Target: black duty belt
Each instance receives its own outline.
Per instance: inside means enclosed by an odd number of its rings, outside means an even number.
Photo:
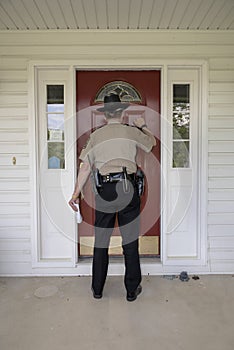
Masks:
[[[125,179],[125,174],[122,172],[118,173],[112,173],[105,175],[101,175],[102,182],[105,183],[113,183],[117,182],[122,181]],[[128,180],[133,180],[135,179],[135,175],[134,173],[132,174],[128,174],[127,177]]]

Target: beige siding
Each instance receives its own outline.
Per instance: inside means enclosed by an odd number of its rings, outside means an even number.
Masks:
[[[211,271],[216,272],[229,272],[233,271],[234,263],[234,63],[233,56],[229,58],[214,58],[209,60],[210,72],[209,111],[209,178],[208,201],[208,226],[209,248],[209,255]]]
[[[30,217],[30,182],[29,173],[28,108],[28,87],[27,60],[25,59],[6,57],[1,57],[0,62],[0,273],[25,273],[31,265],[31,240]],[[13,165],[13,157],[16,157],[16,165]]]

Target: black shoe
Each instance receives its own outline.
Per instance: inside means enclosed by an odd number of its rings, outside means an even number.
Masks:
[[[91,289],[93,293],[93,297],[96,299],[101,299],[102,297],[102,293],[98,294],[97,295],[92,287]]]
[[[131,301],[129,302],[136,300],[138,295],[142,292],[142,287],[140,284],[134,292],[127,292],[127,301]]]

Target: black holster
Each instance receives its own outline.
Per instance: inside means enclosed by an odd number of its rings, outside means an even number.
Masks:
[[[94,174],[95,185],[97,189],[97,190],[102,188],[103,187],[102,178],[100,174],[98,169],[95,169]]]

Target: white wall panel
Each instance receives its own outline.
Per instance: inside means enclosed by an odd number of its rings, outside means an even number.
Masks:
[[[220,82],[216,83],[210,83],[210,92],[221,92],[219,91],[226,92],[234,92],[234,82],[223,83],[219,83]]]
[[[211,116],[233,116],[233,112],[234,104],[211,104],[209,110]]]
[[[224,223],[228,225],[230,225],[234,224],[234,218],[233,213],[210,213],[212,214],[208,214],[208,224],[215,224],[219,225],[220,223]],[[220,241],[224,238],[222,234],[222,232],[220,232]]]
[[[7,228],[7,238],[12,239],[19,238],[17,239],[27,238],[31,238],[31,233],[30,226],[26,227],[27,226],[20,227],[22,226],[13,226],[15,227],[10,226],[8,227]],[[0,238],[5,238],[6,234],[6,227],[1,227],[0,225]],[[2,206],[0,203],[0,207],[2,208]]]
[[[17,69],[3,69],[5,70],[0,70],[1,81],[6,81],[7,79],[8,83],[10,81],[27,81],[27,71],[22,69],[23,70]]]
[[[234,92],[225,92],[227,91],[222,92],[218,91],[219,92],[214,92],[210,93],[209,100],[210,103],[217,104],[217,103],[224,104],[234,104]]]
[[[11,191],[10,189],[6,189],[3,191],[1,191],[0,196],[0,204],[9,203],[30,203],[31,200],[30,191],[24,190]],[[11,212],[10,210],[9,212]]]
[[[217,188],[213,189],[209,189],[208,195],[208,199],[210,200],[217,201],[224,201],[222,200],[232,201],[234,197],[234,189],[224,189]]]
[[[216,141],[220,141],[227,140],[234,141],[234,128],[229,128],[231,129],[225,129],[221,130],[217,129],[210,129],[209,134],[209,139],[213,141],[218,140]]]
[[[211,271],[224,272],[229,272],[234,270],[234,183],[234,114],[234,83],[234,63],[232,58],[214,58],[210,59],[210,90],[209,99],[210,107],[209,112],[210,116],[209,121],[209,190],[208,198],[209,200],[208,207],[208,233],[210,250],[209,255]]]
[[[27,130],[21,129],[22,130],[12,129],[7,129],[5,128],[0,131],[0,138],[2,142],[6,142],[8,141],[13,142],[24,141],[28,139],[28,137]]]
[[[13,216],[15,214],[13,213],[19,214],[23,214],[29,216],[30,216],[30,207],[29,203],[22,203],[24,202],[19,203],[15,202],[16,203],[1,203],[0,206],[1,211],[1,215],[9,215],[10,210],[12,213]]]
[[[24,106],[27,105],[28,101],[28,97],[26,93],[6,92],[2,92],[1,96],[0,97],[0,104],[3,105],[10,105],[15,104]]]
[[[224,130],[223,128],[225,125],[225,129],[232,128],[234,128],[234,120],[233,116],[225,116],[221,114],[223,113],[219,114],[217,112],[217,115],[209,117],[209,127],[213,129],[216,128],[221,129],[219,130]]]
[[[0,67],[1,71],[6,70],[15,70],[19,71],[20,70],[25,72],[26,74],[26,69],[28,61],[28,59],[15,56],[11,57],[7,57],[2,55],[1,57],[0,55]],[[24,91],[27,91],[27,89],[24,89]],[[26,75],[25,73],[25,77],[26,79]]]
[[[3,265],[4,262],[6,267],[7,265],[9,270],[9,266],[12,265],[12,270],[14,270],[13,274],[14,273],[15,275],[18,269],[17,266],[20,263],[27,263],[27,264],[30,268],[31,259],[31,255],[30,250],[24,250],[24,254],[22,254],[22,251],[15,250],[11,251],[9,251],[3,250],[5,251],[0,251],[0,261],[1,265]],[[4,271],[3,266],[2,266],[2,270]],[[1,273],[1,267],[0,269],[0,275]],[[14,264],[15,266],[15,271],[14,268]],[[24,272],[22,273],[25,273],[25,269]]]
[[[1,153],[6,154],[28,154],[29,152],[29,148],[28,141],[22,141],[14,142],[16,141],[11,142],[9,141],[5,142],[0,141],[0,145]]]
[[[16,128],[16,124],[17,126],[17,131],[18,129],[21,133],[22,130],[27,130],[28,133],[28,117],[27,115],[25,116],[17,116],[5,117],[7,116],[1,117],[0,115],[0,124],[5,127],[4,128],[5,129],[12,130]],[[3,96],[2,94],[1,96]],[[2,128],[3,130],[3,126]]]
[[[212,189],[233,189],[234,187],[234,178],[225,176],[227,177],[219,178],[217,178],[213,177],[209,179],[209,188]],[[228,174],[227,174],[228,176],[230,175]]]
[[[210,70],[230,69],[234,69],[234,61],[232,57],[226,57],[221,59],[219,58],[213,58],[209,59],[209,62]],[[222,91],[221,89],[220,91]]]
[[[2,116],[11,117],[12,115],[15,116],[27,116],[28,114],[28,109],[26,104],[22,103],[23,104],[11,104],[7,105],[3,104],[0,108],[0,115]]]
[[[213,166],[215,165],[210,165],[209,170],[209,176],[212,177],[217,177],[221,178],[224,177],[224,179],[227,175],[228,173],[228,176],[234,176],[234,166],[232,162],[232,165],[219,165]]]
[[[5,94],[10,93],[18,92],[25,93],[26,90],[27,92],[27,80],[20,81],[16,81],[12,80],[13,81],[5,80],[5,81],[1,79],[0,82],[0,92]]]
[[[221,152],[225,153],[234,152],[234,141],[224,140],[226,141],[210,141],[209,144],[209,152]]]
[[[219,167],[223,165],[229,165],[227,164],[233,165],[234,163],[234,153],[225,154],[219,153],[210,153],[209,156],[209,162],[210,166],[215,165],[219,165]]]
[[[30,239],[13,239],[15,240],[7,239],[0,239],[0,251],[15,251],[19,250],[19,246],[20,246],[22,251],[25,251],[30,252],[31,248],[31,246]]]
[[[209,237],[220,237],[221,234],[225,236],[225,237],[229,236],[233,237],[234,225],[230,224],[222,224],[214,225],[210,224],[208,228],[208,231]],[[212,253],[212,250],[211,251]]]
[[[225,83],[229,82],[233,82],[234,78],[234,71],[233,69],[225,68],[225,66],[224,65],[222,69],[212,70],[210,70],[210,81],[213,82],[225,82]]]
[[[210,201],[208,205],[208,209],[209,213],[233,213],[234,211],[234,201],[228,200],[230,201]]]
[[[4,55],[0,57],[0,261],[5,267],[11,264],[17,269],[17,263],[25,262],[30,266],[31,262],[30,195],[29,166],[29,150],[28,141],[29,137],[28,120],[28,90],[27,59],[16,57],[5,57]],[[16,157],[16,165],[13,165],[13,157]],[[1,270],[4,273],[3,267]]]
[[[10,184],[11,190],[12,191],[25,191],[29,190],[29,178],[21,179],[13,177],[12,178],[6,177],[2,177],[2,173],[1,175],[0,187],[0,191],[5,191],[8,185],[9,186]],[[9,170],[7,168],[6,173],[10,174],[9,173]],[[9,211],[9,208],[8,209]]]

